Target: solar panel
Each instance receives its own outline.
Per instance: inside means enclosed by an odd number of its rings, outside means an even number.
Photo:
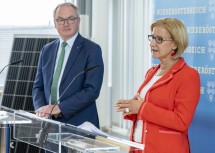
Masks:
[[[56,36],[51,36],[47,37],[43,36],[32,36],[28,35],[28,36],[24,35],[24,36],[19,35],[14,37],[14,40],[10,59],[9,63],[23,59],[23,62],[16,65],[12,65],[8,67],[8,69],[1,105],[4,107],[17,110],[34,111],[32,95],[32,89],[37,69],[37,65],[39,57],[40,52],[43,46],[57,38]],[[12,139],[14,142],[14,148],[10,148],[10,153],[26,153],[24,152],[38,153],[43,152],[43,150],[27,144]]]
[[[25,60],[20,64],[14,65],[9,66],[5,84],[4,89],[2,101],[2,106],[3,106],[17,110],[21,109],[22,110],[30,111],[34,111],[32,97],[32,91],[33,83],[35,78],[40,51],[44,45],[56,39],[56,37],[54,38],[46,38],[40,37],[42,38],[24,37],[15,37],[12,49],[12,51],[10,59],[10,63],[21,59]]]

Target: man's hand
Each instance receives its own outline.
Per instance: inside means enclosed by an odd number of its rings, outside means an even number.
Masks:
[[[41,107],[35,111],[36,115],[44,118],[47,118],[51,115],[56,115],[62,112],[60,110],[58,106],[58,105],[53,106],[55,105],[47,105],[42,107]]]

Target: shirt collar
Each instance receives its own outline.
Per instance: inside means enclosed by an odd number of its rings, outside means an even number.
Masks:
[[[71,49],[73,45],[76,38],[77,38],[78,34],[78,31],[75,35],[66,41],[68,46],[69,46]],[[65,41],[60,38],[60,44],[63,42]]]

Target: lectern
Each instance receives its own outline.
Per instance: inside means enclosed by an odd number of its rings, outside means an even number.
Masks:
[[[11,133],[11,125],[20,124],[28,124],[26,123],[30,124],[31,122],[31,120],[29,120],[26,118],[24,118],[20,116],[14,116],[14,113],[9,111],[1,110],[0,111],[0,153],[10,153],[10,145],[11,141],[10,143]]]
[[[31,122],[27,122],[20,124],[14,124],[14,138],[18,140],[50,151],[54,153],[61,153],[62,150],[70,151],[71,150],[76,150],[80,152],[86,153],[99,152],[123,152],[127,152],[130,150],[143,150],[145,145],[126,140],[107,135],[102,133],[80,128],[76,126],[71,125],[52,120],[39,117],[34,114],[23,111],[14,111],[14,118],[22,118]]]

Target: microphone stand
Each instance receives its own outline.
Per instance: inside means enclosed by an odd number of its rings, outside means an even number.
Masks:
[[[62,97],[68,89],[70,86],[78,76],[84,73],[90,72],[91,71],[99,67],[99,65],[95,66],[94,66],[90,68],[84,70],[76,75],[72,80],[67,87],[63,92],[59,98],[53,106],[49,114],[48,118],[50,119],[51,118],[51,114],[54,108],[58,103]]]
[[[4,66],[0,72],[0,75],[2,73],[4,69],[8,66],[17,64],[23,62],[25,60],[21,59],[23,60],[19,60],[8,64],[9,65]]]
[[[58,103],[60,100],[62,96],[63,96],[70,86],[78,76],[86,72],[84,71],[81,72],[72,79],[72,80],[67,87],[63,92],[59,98],[53,106],[49,114],[48,118],[50,119],[54,108]]]
[[[48,135],[48,131],[51,125],[51,123],[49,122],[43,122],[42,120],[41,126],[41,130],[39,132],[37,142],[40,146],[43,146],[45,143]],[[74,77],[66,88],[60,96],[56,102],[53,106],[49,114],[48,119],[51,119],[52,113],[52,112],[54,108],[58,103],[62,97],[74,81],[76,78],[82,74],[92,71],[99,67],[99,65],[95,66],[94,66],[90,68],[84,70],[79,73]]]

